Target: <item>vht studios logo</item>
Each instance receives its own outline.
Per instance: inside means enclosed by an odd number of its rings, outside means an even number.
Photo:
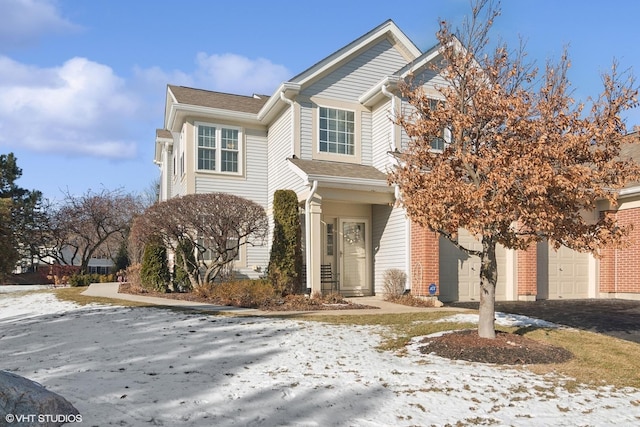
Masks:
[[[7,423],[31,423],[35,422],[42,423],[82,423],[82,415],[78,414],[8,414],[4,416]]]

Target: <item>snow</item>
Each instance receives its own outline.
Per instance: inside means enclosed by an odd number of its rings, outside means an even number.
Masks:
[[[383,328],[376,326],[339,326],[310,321],[261,317],[228,317],[153,308],[94,305],[84,307],[58,300],[52,293],[0,294],[0,358],[3,369],[31,379],[68,398],[81,413],[84,426],[409,426],[450,425],[543,426],[590,426],[637,425],[640,421],[640,389],[583,388],[569,392],[561,386],[563,378],[539,376],[521,369],[450,360],[419,353],[417,340],[410,345],[406,356],[376,350]],[[509,321],[527,322],[520,316]]]

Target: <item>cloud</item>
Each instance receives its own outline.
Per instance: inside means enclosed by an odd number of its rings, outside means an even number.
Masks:
[[[0,145],[21,147],[40,152],[73,155],[99,156],[113,159],[130,158],[136,156],[136,145],[128,137],[128,127],[141,109],[139,99],[127,89],[126,82],[115,74],[110,67],[78,57],[66,61],[62,66],[53,68],[40,68],[19,63],[7,57],[0,56],[0,114]]]
[[[198,53],[196,59],[197,69],[194,75],[200,87],[218,91],[248,95],[256,93],[261,94],[272,94],[280,84],[290,78],[291,74],[286,67],[273,63],[267,59],[261,58],[253,59],[230,53],[220,55],[216,54],[208,55],[204,53]]]
[[[61,33],[78,30],[80,27],[61,17],[55,3],[51,0],[1,0],[0,5],[0,16],[2,16],[2,25],[0,25],[0,47],[5,49],[15,47],[22,47],[30,45],[38,41],[41,37],[55,33]]]

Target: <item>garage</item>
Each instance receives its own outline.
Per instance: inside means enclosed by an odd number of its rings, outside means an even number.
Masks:
[[[546,242],[540,242],[537,248],[537,287],[538,299],[575,299],[588,298],[589,276],[589,254],[581,253],[564,246],[556,250]]]
[[[480,301],[480,259],[476,256],[469,256],[458,248],[445,238],[441,238],[439,246],[440,266],[440,290],[439,299],[444,302],[463,301]],[[506,251],[503,246],[498,246],[496,253],[498,268],[498,281],[496,291],[496,300],[506,300]],[[482,250],[482,244],[465,230],[460,228],[458,242],[464,247],[476,250]]]

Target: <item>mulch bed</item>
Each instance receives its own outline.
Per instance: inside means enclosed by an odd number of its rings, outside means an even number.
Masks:
[[[476,330],[463,330],[444,334],[440,336],[424,338],[421,342],[420,352],[424,354],[434,354],[438,356],[454,360],[462,360],[475,362],[510,365],[541,364],[563,363],[573,359],[573,354],[564,348],[552,346],[517,334],[496,332],[496,339],[480,338]]]
[[[296,295],[272,301],[268,304],[257,307],[251,307],[266,311],[275,311],[279,312],[288,311],[350,310],[357,309],[379,309],[379,307],[353,303],[343,299],[333,299],[329,301],[320,301],[316,299],[301,295]],[[193,292],[185,292],[181,293],[177,292],[166,293],[134,287],[127,283],[119,284],[119,292],[137,295],[149,296],[205,303],[226,306],[226,305],[233,306],[222,301],[213,300],[200,296]]]

